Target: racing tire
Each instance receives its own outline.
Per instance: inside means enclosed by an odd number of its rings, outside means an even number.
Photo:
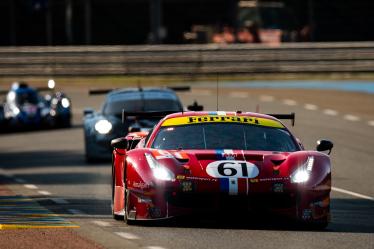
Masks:
[[[86,152],[85,155],[85,159],[86,163],[94,163],[95,162],[95,158],[91,156]]]
[[[124,222],[128,225],[133,225],[135,222],[135,220],[128,219],[129,204],[130,196],[130,192],[126,189],[125,188],[124,199],[125,199],[124,202],[124,214],[123,218]]]

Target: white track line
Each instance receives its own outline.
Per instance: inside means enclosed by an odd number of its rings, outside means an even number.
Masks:
[[[121,237],[127,239],[131,240],[140,239],[139,237],[134,234],[125,232],[116,232],[114,233]]]
[[[248,98],[249,96],[249,94],[245,92],[230,92],[229,97],[236,98]]]
[[[105,227],[109,227],[110,225],[110,223],[105,221],[95,220],[91,222],[99,226]]]
[[[38,191],[39,194],[46,195],[51,195],[51,193],[50,192],[41,190],[42,191]]]
[[[361,119],[357,116],[351,115],[352,114],[347,114],[346,116],[345,114],[343,118],[349,121],[358,121]]]
[[[318,109],[318,106],[313,104],[306,104],[305,103],[304,108],[308,110],[313,110],[313,111]]]
[[[260,101],[266,102],[270,102],[274,101],[275,98],[273,96],[267,95],[261,95],[259,99],[260,99]]]
[[[25,184],[23,185],[25,188],[32,189],[37,189],[39,188],[35,185],[31,184]]]
[[[335,187],[332,187],[332,190],[338,192],[342,193],[356,197],[368,200],[374,201],[374,198],[369,196],[364,195],[357,193],[347,190]]]
[[[26,181],[24,179],[18,178],[13,179],[18,183],[26,183]]]
[[[191,92],[187,92],[187,94],[193,95],[204,96],[208,96],[212,95],[212,92],[209,90],[198,90]]]
[[[76,209],[68,209],[68,213],[69,212],[72,214],[85,214],[81,211]]]
[[[327,109],[323,110],[323,113],[327,115],[333,116],[337,116],[338,114],[338,112],[334,110],[330,109]]]
[[[290,99],[285,99],[281,102],[283,102],[283,104],[291,106],[296,106],[297,104],[298,103],[294,100]]]
[[[51,198],[51,200],[57,204],[68,204],[69,202],[64,199],[60,198]]]
[[[374,126],[374,120],[370,120],[372,121],[368,121],[368,125],[370,126]]]

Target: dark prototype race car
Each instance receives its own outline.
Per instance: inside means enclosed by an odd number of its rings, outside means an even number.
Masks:
[[[108,93],[104,103],[100,112],[95,112],[91,109],[84,110],[84,136],[86,161],[93,162],[97,160],[110,159],[112,150],[110,144],[112,139],[125,135],[129,132],[136,131],[149,131],[160,119],[160,117],[128,117],[125,122],[122,122],[122,111],[124,107],[127,112],[141,112],[158,111],[179,112],[183,111],[183,105],[174,91],[187,91],[190,87],[176,87],[172,88],[127,88],[114,90],[108,89],[91,90],[89,94],[104,94]],[[202,108],[202,106],[190,106],[191,109]]]
[[[5,94],[6,98],[4,102],[0,107],[0,120],[3,130],[7,131],[37,129],[44,128],[67,127],[71,127],[71,101],[63,92],[54,92],[55,83],[52,79],[49,82],[49,87],[35,88],[29,87],[25,82],[19,82],[13,83],[9,91],[0,91],[0,93]],[[39,95],[41,91],[48,91],[48,93],[43,96]]]
[[[113,182],[112,195],[112,211],[115,219],[123,219],[128,223],[132,221],[164,219],[207,211],[211,213],[218,210],[220,214],[249,213],[267,211],[296,220],[315,228],[324,228],[329,224],[330,212],[331,169],[329,156],[319,151],[331,151],[333,144],[327,140],[318,140],[317,151],[306,151],[300,143],[279,119],[294,119],[294,115],[267,115],[255,113],[227,112],[186,112],[171,114],[165,117],[148,133],[132,133],[112,141],[113,151],[112,178]],[[138,114],[124,113],[124,116],[131,115],[153,116],[160,113],[148,113]]]

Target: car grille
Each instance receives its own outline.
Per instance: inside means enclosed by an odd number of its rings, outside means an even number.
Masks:
[[[241,208],[245,209],[252,208],[263,208],[280,209],[289,208],[295,206],[296,198],[288,194],[269,194],[242,196],[232,196],[220,194],[207,194],[185,193],[179,193],[170,193],[166,194],[166,198],[170,204],[178,207],[193,208],[232,208],[236,209]]]

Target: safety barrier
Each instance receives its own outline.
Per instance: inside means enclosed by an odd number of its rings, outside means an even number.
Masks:
[[[45,47],[6,47],[0,48],[0,76],[84,76],[107,75],[139,75],[214,74],[218,73],[227,74],[252,73],[322,73],[345,72],[374,72],[374,42],[357,42],[355,43],[311,43],[283,44],[276,46],[247,44],[221,45],[212,44],[202,45],[114,46],[67,46]]]

